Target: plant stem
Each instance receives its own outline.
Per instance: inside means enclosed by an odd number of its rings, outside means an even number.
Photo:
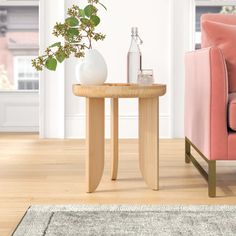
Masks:
[[[92,49],[92,41],[90,37],[89,40],[89,49]]]
[[[88,49],[90,49],[88,45],[87,47],[85,44],[71,43],[69,44],[74,45],[78,47],[84,47]]]

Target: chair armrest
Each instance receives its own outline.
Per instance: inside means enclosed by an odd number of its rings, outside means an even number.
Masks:
[[[226,64],[222,53],[220,49],[216,47],[209,48],[206,48],[192,52],[186,54],[185,61],[186,74],[185,75],[185,135],[208,159],[213,160],[227,159],[228,155],[228,141],[227,118],[228,88],[228,82]]]

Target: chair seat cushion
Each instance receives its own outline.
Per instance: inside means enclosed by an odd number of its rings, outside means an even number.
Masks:
[[[229,96],[229,100],[228,115],[228,121],[230,129],[234,130],[235,132],[236,130],[236,93],[231,93]]]

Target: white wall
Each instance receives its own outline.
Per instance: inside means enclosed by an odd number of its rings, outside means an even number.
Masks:
[[[155,75],[155,82],[167,84],[167,93],[164,97],[160,99],[160,137],[171,137],[171,92],[170,88],[171,72],[171,14],[171,4],[172,0],[128,0],[121,0],[117,1],[105,0],[103,2],[109,10],[106,12],[101,9],[101,23],[100,30],[105,33],[107,37],[104,42],[100,42],[96,47],[104,56],[107,62],[109,70],[108,82],[114,82],[119,83],[126,82],[126,60],[127,52],[129,48],[131,39],[130,30],[133,25],[139,28],[140,35],[144,42],[141,48],[143,55],[143,68],[153,68]],[[85,137],[85,108],[84,99],[75,97],[71,91],[72,84],[76,83],[75,72],[76,59],[70,59],[66,64],[66,113],[65,117],[66,125],[66,137],[81,138]],[[138,111],[137,100],[133,99],[120,100],[120,138],[136,138],[138,134]],[[106,103],[106,136],[109,137],[109,100]],[[66,0],[66,7],[70,7],[74,3],[79,3],[75,0]]]
[[[172,137],[179,138],[184,138],[184,86],[185,82],[184,63],[184,57],[186,52],[194,49],[194,25],[195,21],[194,8],[194,0],[173,0],[172,3],[172,24],[171,22],[172,30],[172,48],[171,50],[172,54],[171,58],[172,62],[172,73],[171,77],[172,95],[171,93],[172,99],[171,98],[172,107]]]
[[[64,118],[65,110],[65,92],[64,83],[65,79],[64,72],[64,65],[59,65],[56,72],[45,70],[41,73],[40,80],[40,136],[43,138],[64,138],[65,136]],[[55,39],[52,35],[52,29],[56,22],[64,21],[64,15],[65,5],[64,0],[40,0],[40,53],[43,54],[46,47],[53,43]]]

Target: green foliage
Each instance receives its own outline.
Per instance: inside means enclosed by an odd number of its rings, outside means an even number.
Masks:
[[[66,19],[66,23],[71,27],[73,27],[78,26],[79,22],[79,20],[75,17],[70,17]]]
[[[45,64],[46,68],[50,70],[55,71],[57,66],[57,60],[55,58],[51,57],[50,57],[46,60]]]
[[[56,47],[60,47],[61,46],[61,42],[57,42],[48,47],[51,48]]]
[[[57,42],[51,45],[45,50],[45,54],[36,58],[32,60],[32,65],[36,70],[40,71],[46,68],[49,70],[55,71],[57,67],[58,63],[62,63],[65,59],[70,57],[70,55],[74,55],[75,57],[80,58],[84,57],[86,49],[91,49],[93,40],[97,41],[105,39],[105,35],[96,32],[96,28],[100,23],[100,19],[97,14],[98,12],[99,6],[107,10],[105,6],[98,0],[88,0],[88,5],[82,8],[77,5],[73,5],[70,9],[69,7],[67,14],[69,14],[64,23],[56,23],[54,27],[53,36],[63,38],[63,42]]]
[[[66,59],[66,55],[63,51],[59,51],[55,53],[56,58],[59,63],[61,63]]]
[[[93,23],[95,27],[96,26],[99,25],[100,21],[100,18],[99,17],[95,15],[91,15],[90,19]]]
[[[68,36],[69,37],[73,39],[74,37],[79,35],[79,30],[76,28],[70,28],[70,30],[69,28],[67,32]]]
[[[84,10],[85,15],[89,18],[93,15],[96,14],[97,10],[97,8],[92,5],[89,5],[85,7]]]

